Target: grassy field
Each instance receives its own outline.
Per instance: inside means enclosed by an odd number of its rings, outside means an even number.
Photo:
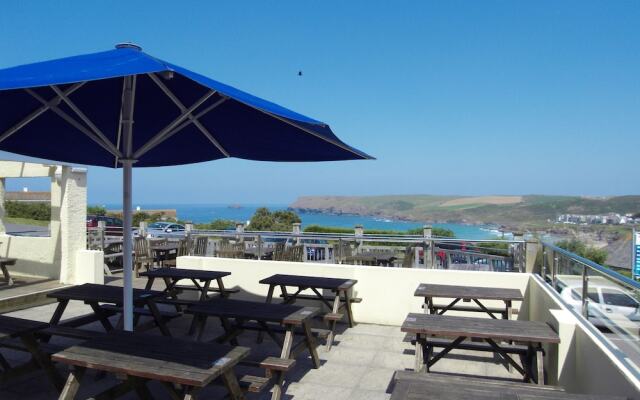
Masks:
[[[50,221],[46,221],[31,219],[24,218],[10,217],[5,217],[4,220],[5,223],[24,225],[39,226],[44,226],[42,227],[48,226]]]
[[[559,214],[579,214],[636,213],[640,212],[640,196],[623,196],[603,198],[572,196],[546,196],[538,195],[516,196],[442,196],[420,195],[398,195],[396,196],[315,196],[301,197],[289,206],[295,209],[332,213],[341,213],[423,221],[448,221],[527,226],[539,226],[556,219]]]

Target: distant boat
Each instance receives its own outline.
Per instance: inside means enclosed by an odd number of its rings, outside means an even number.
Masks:
[[[239,204],[232,204],[227,207],[229,208],[235,209],[239,209],[243,208],[243,206]]]

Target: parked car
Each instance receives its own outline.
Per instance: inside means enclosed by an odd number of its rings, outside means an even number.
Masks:
[[[601,329],[605,328],[610,330],[618,328],[630,331],[633,335],[638,335],[640,330],[640,301],[634,297],[632,293],[624,288],[599,277],[590,277],[588,291],[588,311],[589,321],[595,326]],[[581,312],[582,302],[582,281],[581,277],[559,275],[558,280],[561,296],[565,302],[577,310]]]
[[[186,236],[186,230],[184,226],[180,224],[169,222],[164,222],[160,221],[149,224],[147,228],[147,238],[181,238]]]
[[[121,219],[107,216],[87,215],[86,222],[86,228],[98,228],[98,221],[105,221],[106,225],[105,231],[107,236],[122,236],[122,232],[123,223]]]

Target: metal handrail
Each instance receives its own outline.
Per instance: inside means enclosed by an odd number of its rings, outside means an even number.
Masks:
[[[546,247],[569,258],[606,276],[624,285],[640,290],[640,283],[633,280],[621,274],[578,255],[554,245],[546,242],[542,242],[543,247]]]

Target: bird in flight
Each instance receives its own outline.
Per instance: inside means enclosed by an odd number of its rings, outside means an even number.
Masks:
[[[298,72],[298,76],[302,76],[303,74],[303,73],[300,69]]]

